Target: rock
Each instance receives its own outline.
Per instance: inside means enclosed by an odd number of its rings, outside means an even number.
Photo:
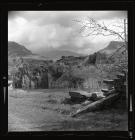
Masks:
[[[92,94],[85,91],[80,90],[76,90],[74,91],[70,91],[69,94],[71,97],[76,98],[89,98],[91,95]]]
[[[107,89],[101,89],[102,92],[105,93],[109,92],[109,90]]]
[[[103,83],[107,84],[107,86],[109,90],[113,88],[114,84],[114,80],[110,80],[106,79],[107,80],[103,80]]]
[[[97,95],[96,93],[92,93],[91,97],[89,99],[93,101],[96,101],[98,96]]]
[[[76,91],[70,91],[69,94],[70,95],[72,99],[86,99],[86,96],[83,95]]]
[[[103,94],[103,92],[92,92],[94,93],[98,96],[96,97],[105,97]]]
[[[104,79],[103,82],[107,84],[114,84],[114,80]]]
[[[124,74],[119,74],[116,76],[120,79],[126,80],[126,75]]]

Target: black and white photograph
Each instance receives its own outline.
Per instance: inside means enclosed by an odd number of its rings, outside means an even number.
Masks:
[[[128,12],[123,10],[95,10],[57,11],[9,11],[8,14],[8,132],[55,131],[128,131],[128,16]]]

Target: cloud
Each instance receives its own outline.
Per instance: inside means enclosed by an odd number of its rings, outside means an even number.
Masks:
[[[93,17],[93,18],[98,20],[103,19],[108,19],[123,18],[127,17],[127,11],[122,11],[123,10],[119,11],[16,11],[18,12],[14,11],[11,11],[9,14],[9,19],[14,18],[18,17],[16,16],[20,16],[24,18],[25,18],[30,21],[37,21],[37,22],[45,24],[54,22],[59,23],[62,25],[63,25],[70,22],[75,18],[82,18],[88,16]],[[62,23],[64,24],[61,24]]]
[[[87,53],[93,52],[103,47],[105,43],[113,39],[112,37],[104,38],[100,36],[95,38],[91,37],[81,37],[78,33],[80,26],[76,23],[72,21],[79,18],[81,19],[87,16],[89,16],[99,21],[103,21],[103,20],[109,23],[111,21],[115,19],[125,18],[127,13],[126,11],[22,11],[16,12],[18,11],[14,11],[9,13],[8,24],[8,40],[15,41],[25,46],[29,49],[35,52],[40,49],[41,51],[44,50],[58,49],[59,50],[68,50],[80,53],[88,54]],[[100,47],[99,45],[100,42]]]

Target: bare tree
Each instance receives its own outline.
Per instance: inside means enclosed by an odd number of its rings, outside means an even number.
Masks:
[[[108,25],[104,25],[106,24],[103,22],[99,22],[94,19],[90,17],[87,17],[87,18],[79,20],[78,19],[76,20],[72,20],[74,21],[81,25],[81,27],[79,31],[82,35],[82,36],[86,37],[91,36],[97,36],[101,35],[106,37],[109,36],[114,36],[118,39],[119,39],[124,42],[127,43],[127,19],[122,19],[118,21],[118,20]]]
[[[122,72],[124,71],[126,75],[126,79],[127,85],[126,89],[128,93],[128,90],[128,55],[128,30],[127,25],[128,27],[127,19],[122,19],[118,21],[118,20],[108,25],[107,25],[103,22],[99,22],[94,19],[90,17],[86,17],[86,18],[79,20],[74,20],[74,21],[81,25],[79,32],[83,37],[87,37],[94,36],[92,37],[102,36],[107,37],[109,36],[116,37],[116,39],[120,40],[125,43],[119,47],[108,59],[109,60],[114,57],[118,57],[115,59],[115,63],[111,64],[108,64],[108,66],[101,63],[97,64],[97,68],[101,70],[101,72],[105,70],[112,71],[118,71]],[[118,56],[117,54],[118,52]]]
[[[127,26],[128,22],[127,24],[127,19],[122,19],[118,21],[118,20],[108,25],[104,25],[106,24],[103,22],[98,23],[100,22],[98,22],[94,19],[90,17],[87,17],[87,18],[79,20],[73,20],[76,22],[80,24],[81,26],[80,31],[79,29],[79,33],[80,33],[85,37],[93,36],[96,37],[100,35],[105,36],[103,37],[112,36],[117,38],[115,39],[118,39],[124,42],[124,44],[117,49],[109,58],[111,58],[117,53],[122,50],[122,52],[125,56],[127,59],[128,43],[127,37],[128,35]]]

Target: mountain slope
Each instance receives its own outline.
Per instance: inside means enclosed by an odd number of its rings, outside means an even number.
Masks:
[[[18,60],[18,57],[23,57],[24,61],[30,64],[30,63],[33,64],[40,64],[45,62],[48,58],[46,58],[46,57],[35,54],[34,54],[29,50],[27,49],[23,46],[15,42],[9,41],[8,44],[8,71],[10,74],[13,70],[14,72],[15,67],[15,63],[17,63],[14,61]]]
[[[103,62],[101,63],[106,63],[108,58],[113,55],[114,56],[112,57],[117,59],[117,56],[121,54],[121,52],[126,48],[122,45],[124,45],[124,42],[116,41],[111,41],[104,49],[100,50],[97,52],[93,54],[87,56],[85,60],[84,64],[88,65],[91,64],[99,63]]]
[[[8,44],[8,55],[9,57],[20,56],[25,56],[32,55],[32,52],[31,51],[27,49],[23,46],[15,42],[11,41],[9,41]]]
[[[124,45],[124,42],[118,41],[111,41],[105,48],[97,52],[102,53],[104,53],[108,55],[112,54],[119,48]]]

